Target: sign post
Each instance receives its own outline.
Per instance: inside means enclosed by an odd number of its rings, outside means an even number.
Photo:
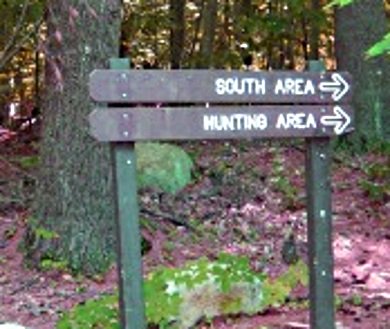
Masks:
[[[116,225],[117,235],[117,263],[119,287],[119,297],[120,321],[121,329],[146,329],[146,323],[144,305],[141,248],[141,240],[139,220],[139,213],[137,195],[136,164],[136,160],[134,146],[134,141],[129,141],[123,144],[119,139],[117,141],[110,143],[113,174],[116,217],[117,221]],[[113,59],[109,62],[111,70],[122,69],[129,69],[129,60]],[[108,106],[107,110],[112,111]]]
[[[307,147],[306,166],[310,287],[310,320],[312,329],[334,329],[333,263],[331,229],[330,146],[330,137],[347,133],[353,130],[353,110],[348,104],[351,98],[351,76],[344,72],[323,72],[320,62],[311,62],[309,72],[252,72],[209,70],[131,70],[119,60],[112,60],[110,70],[94,70],[90,77],[90,95],[93,100],[102,104],[89,115],[91,133],[97,140],[111,144],[115,185],[119,253],[118,260],[121,324],[121,329],[146,329],[142,281],[142,269],[136,183],[136,161],[134,151],[134,141],[167,140],[243,139],[248,138],[305,138]],[[109,107],[103,105],[109,103]]]
[[[331,157],[329,137],[306,138],[306,185],[308,225],[309,265],[310,286],[309,290],[310,306],[310,327],[314,329],[335,329],[334,301],[333,268],[332,233],[331,183],[330,169]],[[317,61],[311,61],[309,64],[309,70],[315,72],[321,72],[324,68],[322,63]],[[321,120],[327,124],[335,121],[328,116],[324,116]],[[335,126],[335,132],[338,132],[338,127]]]

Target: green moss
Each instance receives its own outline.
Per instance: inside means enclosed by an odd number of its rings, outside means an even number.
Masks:
[[[191,172],[193,168],[193,162],[186,152],[177,146],[169,144],[151,143],[136,143],[137,163],[137,171],[138,184],[140,188],[147,187],[156,187],[161,189],[166,192],[175,193],[187,185],[191,180]]]
[[[144,290],[147,322],[163,328],[186,329],[191,327],[201,319],[211,319],[216,316],[237,314],[241,313],[254,314],[270,306],[281,305],[299,283],[307,285],[307,267],[303,262],[299,262],[292,266],[282,275],[274,280],[266,279],[265,275],[253,271],[250,267],[249,260],[245,257],[240,257],[222,253],[217,260],[213,261],[203,258],[189,262],[180,268],[170,268],[162,267],[148,275],[144,283]],[[118,328],[118,317],[117,294],[109,296],[105,296],[97,300],[89,301],[64,314],[57,325],[57,329],[81,329],[97,328],[114,329]]]
[[[16,158],[15,159],[16,162],[24,169],[33,169],[39,167],[40,163],[40,157],[36,155],[32,155],[34,156],[24,156]]]

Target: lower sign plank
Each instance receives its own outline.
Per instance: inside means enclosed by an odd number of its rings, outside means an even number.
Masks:
[[[328,105],[303,105],[291,106],[281,105],[279,106],[223,106],[201,107],[165,107],[99,108],[94,110],[89,117],[91,128],[91,133],[98,141],[131,141],[154,140],[187,140],[220,139],[267,138],[332,136],[344,134],[353,130],[352,110],[350,106]]]

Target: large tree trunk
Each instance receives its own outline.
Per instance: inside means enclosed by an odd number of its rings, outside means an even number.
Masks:
[[[115,254],[114,222],[108,146],[96,142],[89,136],[87,116],[92,109],[92,104],[88,92],[88,77],[92,69],[106,67],[109,57],[118,57],[121,16],[121,0],[104,1],[100,0],[79,1],[73,0],[60,1],[50,0],[47,3],[47,17],[48,33],[46,49],[46,93],[43,102],[43,119],[44,129],[41,149],[42,167],[34,214],[27,231],[25,242],[27,260],[34,265],[50,264],[55,265],[61,264],[88,274],[93,274],[104,271],[112,262]]]
[[[383,0],[359,0],[350,5],[337,10],[336,15],[336,56],[338,69],[348,71],[353,75],[354,83],[354,96],[353,103],[356,113],[356,131],[351,139],[356,142],[359,148],[367,142],[390,137],[390,63],[387,58],[383,57],[372,59],[367,59],[365,53],[373,44],[384,36],[387,26]]]
[[[171,21],[170,40],[170,44],[171,66],[173,69],[177,69],[181,67],[182,57],[184,47],[185,35],[185,10],[186,0],[170,0],[170,17]]]

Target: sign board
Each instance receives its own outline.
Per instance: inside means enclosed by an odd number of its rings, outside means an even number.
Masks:
[[[111,61],[111,70],[94,70],[90,77],[90,96],[95,102],[110,103],[110,107],[96,108],[89,116],[92,135],[98,140],[111,143],[119,252],[118,265],[121,329],[146,329],[146,322],[142,284],[143,280],[137,195],[135,141],[150,140],[181,140],[306,137],[306,175],[310,284],[310,327],[314,329],[335,329],[333,273],[330,166],[330,137],[347,133],[353,130],[353,109],[347,104],[351,99],[351,78],[348,73],[340,72],[322,73],[323,65],[318,61],[309,62],[310,72],[254,72],[203,70],[128,70],[129,64],[127,60],[115,59]]]
[[[326,137],[338,135],[348,132],[352,129],[352,110],[350,106],[344,105],[287,105],[271,106],[223,106],[197,107],[144,107],[97,109],[92,112],[89,118],[92,129],[91,133],[98,141],[131,141],[154,140],[188,140],[223,139],[262,138],[304,137]]]
[[[90,94],[93,100],[100,102],[115,103],[223,103],[286,104],[324,104],[349,102],[351,98],[351,76],[344,72],[325,72],[327,73],[282,71],[267,72],[259,71],[252,72],[216,70],[96,70],[90,74]]]

